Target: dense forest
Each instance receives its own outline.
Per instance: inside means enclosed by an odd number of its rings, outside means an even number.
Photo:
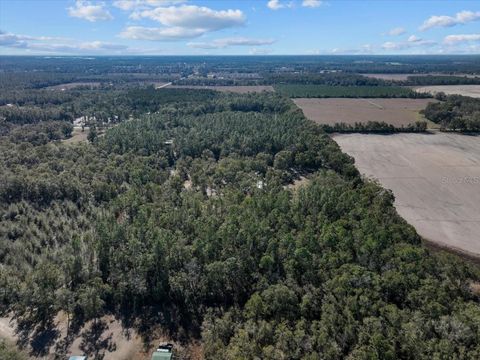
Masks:
[[[5,91],[0,94],[0,132],[6,128],[9,124],[20,125],[37,123],[47,121],[65,121],[70,123],[80,117],[84,117],[92,124],[101,125],[121,122],[148,112],[156,112],[163,105],[177,103],[181,102],[182,104],[194,102],[200,112],[203,105],[197,100],[213,98],[219,94],[213,90],[200,92],[189,89],[171,89],[167,92],[157,90],[152,86],[138,88],[117,90],[111,89],[74,89],[66,91],[55,91],[42,89],[36,90],[13,90]]]
[[[178,341],[202,340],[206,359],[385,359],[478,358],[480,354],[480,298],[469,289],[469,282],[480,280],[478,269],[450,255],[429,253],[412,227],[395,213],[392,193],[361,177],[352,161],[320,127],[307,120],[291,101],[280,94],[224,94],[207,90],[141,88],[109,92],[105,90],[73,90],[59,93],[38,90],[2,93],[3,113],[0,149],[0,313],[14,315],[22,329],[42,338],[59,310],[67,313],[72,333],[85,321],[111,313],[143,331],[159,325]],[[90,137],[90,143],[66,144],[60,141],[70,135],[70,119],[83,115],[118,123],[101,136]],[[20,105],[50,112],[53,107],[66,116],[38,118],[7,112]],[[301,187],[294,186],[301,177],[309,180]],[[12,352],[0,343],[0,355]],[[55,350],[60,358],[65,355],[63,347]],[[45,350],[34,348],[37,356]]]
[[[425,117],[432,121],[441,125],[443,130],[448,130],[466,132],[476,132],[480,131],[480,99],[457,95],[447,95],[440,93],[435,96],[441,102],[433,103],[429,103],[424,112]]]

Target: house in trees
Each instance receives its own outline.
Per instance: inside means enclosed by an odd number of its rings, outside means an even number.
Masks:
[[[152,355],[152,356],[151,360],[173,360],[173,344],[163,344],[165,345],[160,345],[157,349]]]

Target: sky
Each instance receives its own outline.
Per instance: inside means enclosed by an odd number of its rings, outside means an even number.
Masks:
[[[0,0],[0,55],[229,55],[390,54],[480,54],[480,1],[407,1],[263,0],[206,0],[113,0],[109,1],[65,0]]]

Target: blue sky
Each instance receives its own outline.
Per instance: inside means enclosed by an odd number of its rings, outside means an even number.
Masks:
[[[410,54],[480,53],[480,1],[388,1],[248,0],[235,1],[225,0],[205,1],[183,0],[115,0],[108,1],[66,0],[0,0],[0,54],[31,55],[39,54],[58,55],[80,54],[99,55],[187,55],[220,54],[237,55],[260,54]]]

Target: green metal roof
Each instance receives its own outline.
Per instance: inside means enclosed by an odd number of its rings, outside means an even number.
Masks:
[[[166,352],[159,351],[157,351],[152,354],[152,360],[171,360],[173,354],[170,352],[164,351]]]

